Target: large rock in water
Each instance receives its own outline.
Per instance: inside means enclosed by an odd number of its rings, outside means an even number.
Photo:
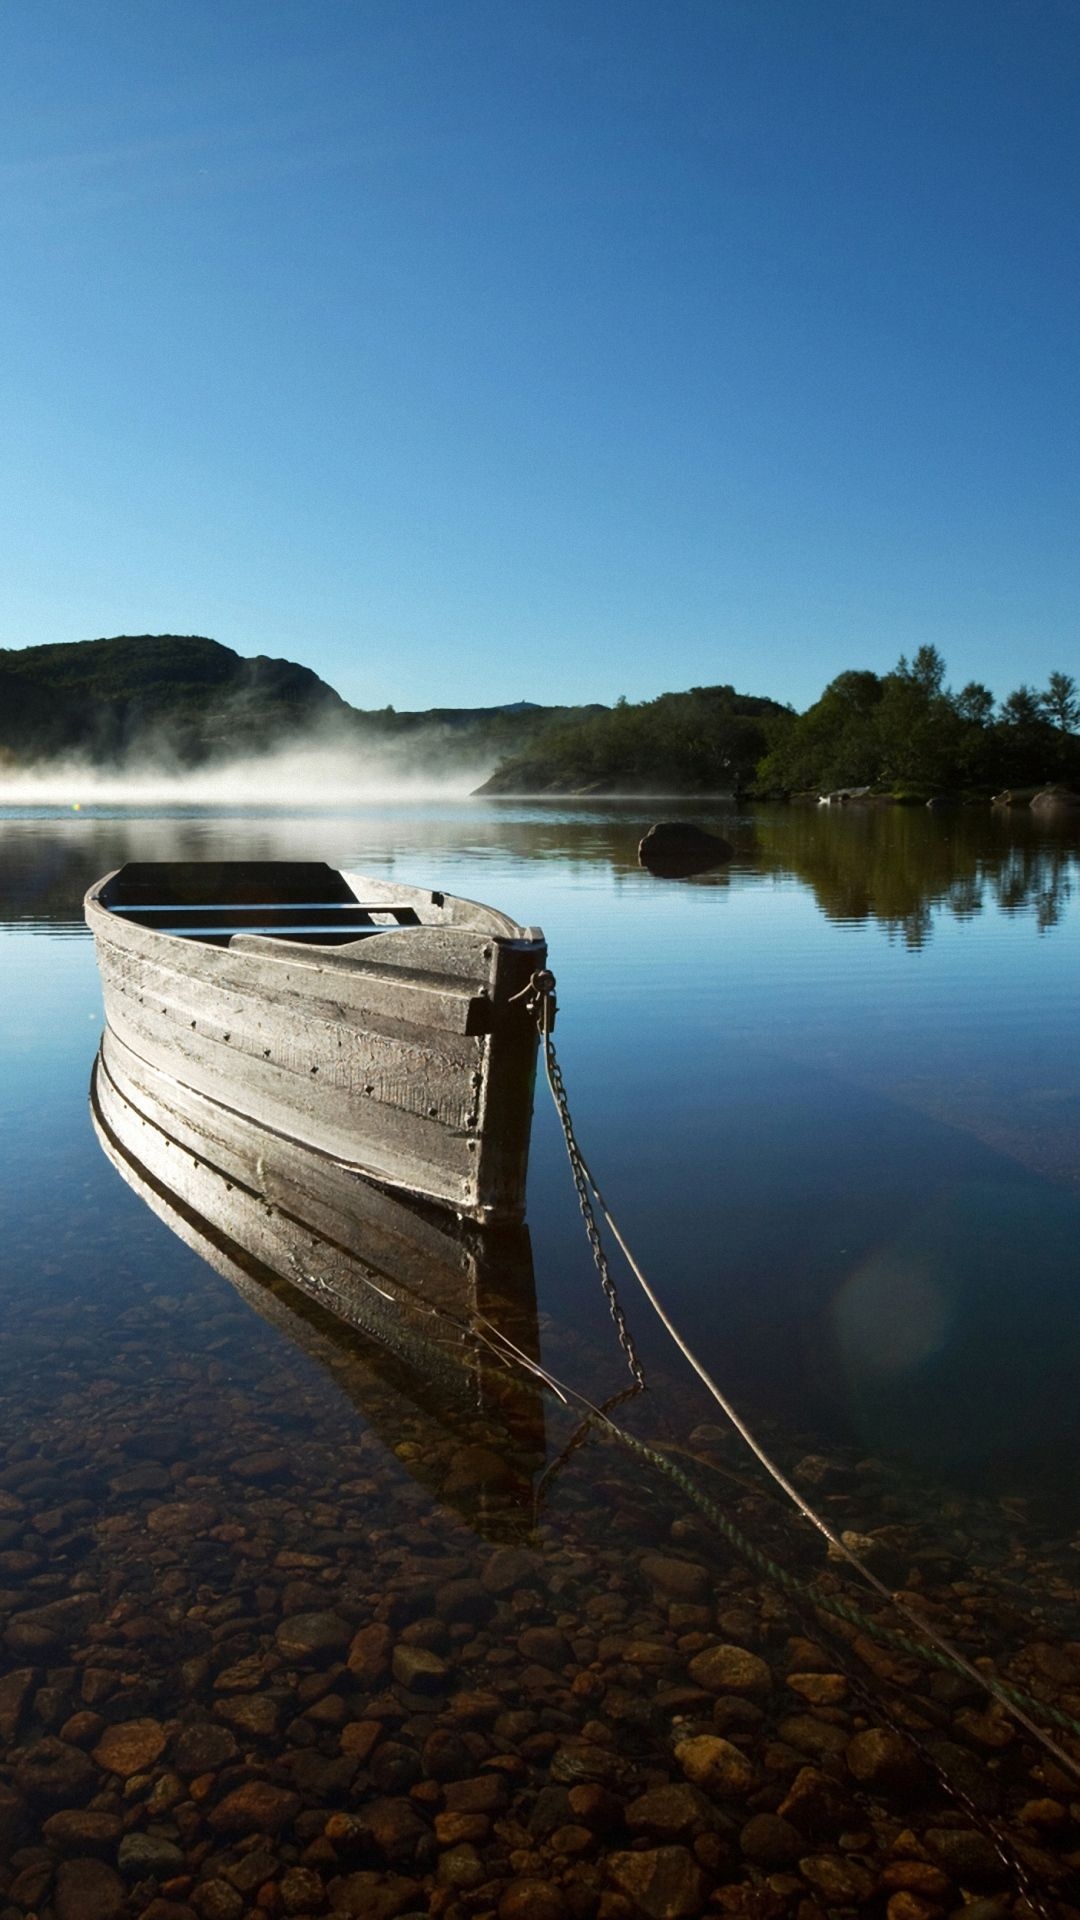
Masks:
[[[1039,814],[1045,815],[1072,814],[1080,810],[1080,795],[1062,786],[1050,786],[1034,795],[1030,803],[1031,809]]]
[[[684,877],[716,867],[730,860],[734,850],[725,839],[691,823],[675,821],[655,823],[638,844],[639,865],[660,877]]]

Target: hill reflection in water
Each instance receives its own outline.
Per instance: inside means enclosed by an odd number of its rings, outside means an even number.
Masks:
[[[646,826],[665,811],[723,832],[736,843],[732,866],[656,885],[723,890],[765,878],[803,882],[825,918],[838,923],[873,923],[914,949],[926,943],[940,914],[961,922],[986,912],[1031,916],[1041,931],[1056,926],[1073,891],[1080,862],[1080,813],[1035,818],[1028,810],[981,807],[937,813],[922,807],[758,807],[738,812],[693,803],[636,801],[593,804],[491,802],[410,807],[403,837],[401,808],[391,805],[331,814],[195,808],[140,814],[117,809],[19,811],[19,835],[5,835],[0,809],[0,926],[82,932],[82,895],[103,872],[128,860],[194,860],[218,856],[225,831],[233,857],[257,860],[310,857],[313,847],[332,863],[364,864],[370,872],[393,866],[404,837],[411,852],[441,851],[450,831],[480,861],[493,856],[597,866],[617,880],[640,878],[636,845]]]

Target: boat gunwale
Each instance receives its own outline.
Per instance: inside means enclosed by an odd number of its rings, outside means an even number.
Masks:
[[[391,882],[343,868],[334,870],[354,893],[354,901],[337,904],[383,910],[378,899],[365,900],[354,891],[357,880],[366,888],[392,895],[403,905],[437,907],[437,917],[419,922],[419,926],[380,927],[365,933],[356,945],[369,946],[372,939],[395,934],[411,935],[423,930],[478,935],[518,944],[546,945],[541,928],[519,924],[500,910],[467,897],[405,883]],[[142,927],[130,915],[141,909],[124,902],[124,912],[119,914],[100,896],[125,870],[126,864],[105,874],[86,891],[83,903],[85,920],[93,933],[106,926],[176,940],[173,929],[163,926]],[[305,945],[304,951],[342,954],[342,945],[320,947],[316,941]],[[443,906],[467,910],[462,918],[443,917]],[[247,862],[238,864],[253,867],[293,863]],[[141,863],[166,868],[177,863],[163,862]],[[279,902],[284,910],[295,903]],[[201,945],[188,939],[184,944]],[[277,936],[267,936],[277,944]]]

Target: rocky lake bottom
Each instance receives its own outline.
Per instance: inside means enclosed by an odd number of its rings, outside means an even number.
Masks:
[[[971,1680],[889,1646],[872,1629],[911,1630],[832,1562],[724,1427],[704,1419],[659,1447],[755,1549],[816,1594],[789,1591],[730,1545],[681,1486],[608,1437],[588,1436],[544,1487],[489,1414],[435,1418],[366,1342],[312,1336],[243,1390],[233,1385],[234,1356],[274,1337],[225,1284],[208,1275],[202,1300],[145,1277],[111,1325],[92,1294],[56,1310],[28,1297],[7,1346],[6,1446],[0,1472],[0,1584],[5,1660],[0,1686],[0,1920],[52,1914],[59,1920],[242,1920],[336,1913],[374,1920],[424,1913],[460,1920],[683,1920],[702,1913],[801,1920],[854,1911],[904,1920],[1080,1912],[1080,1785]],[[912,1607],[1035,1703],[1080,1721],[1077,1541],[1042,1534],[1015,1501],[927,1499],[895,1467],[836,1449],[792,1461],[796,1482]],[[614,1417],[655,1442],[658,1413],[646,1396]],[[831,1593],[856,1602],[872,1630],[839,1621],[816,1604]],[[574,1419],[548,1398],[550,1446],[574,1437]],[[552,1345],[569,1376],[585,1357],[558,1333]],[[191,1362],[184,1333],[194,1305],[205,1362]],[[1074,1757],[1080,1740],[1044,1722]]]
[[[5,1169],[0,1338],[0,1920],[280,1920],[285,1916],[474,1920],[847,1920],[1080,1920],[1080,1522],[1075,1479],[1080,1058],[1075,1037],[1074,848],[963,843],[938,823],[732,823],[737,858],[723,884],[661,891],[631,865],[639,822],[461,812],[461,819],[311,822],[114,819],[10,823],[0,845],[7,973],[0,1139]],[[546,926],[565,999],[558,1039],[587,1145],[599,1140],[634,1244],[708,1362],[802,1493],[905,1605],[905,1615],[862,1584],[779,1492],[679,1361],[646,1334],[649,1387],[589,1428],[540,1376],[469,1357],[462,1393],[309,1308],[255,1267],[239,1291],[150,1214],[99,1152],[86,1105],[101,1008],[78,913],[82,887],[122,858],[229,847],[290,855],[315,839],[330,859],[431,873]],[[599,1400],[626,1382],[584,1245],[557,1132],[537,1113],[530,1204],[536,1287],[526,1305],[546,1372]],[[849,904],[848,873],[870,874],[867,848],[906,896],[880,923]],[[912,1616],[948,1639],[985,1680],[1015,1692],[1048,1748],[972,1675],[927,1652]],[[767,833],[801,835],[837,882],[823,910]],[[1001,891],[1021,862],[1026,891]]]

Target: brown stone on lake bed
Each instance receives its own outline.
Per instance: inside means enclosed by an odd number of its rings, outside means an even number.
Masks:
[[[433,1780],[444,1782],[455,1780],[471,1774],[475,1764],[471,1748],[461,1734],[450,1729],[435,1727],[424,1741],[421,1757],[425,1773]]]
[[[503,1546],[492,1553],[482,1571],[482,1584],[490,1594],[504,1594],[520,1586],[541,1585],[541,1564],[538,1556],[527,1549]]]
[[[493,1603],[492,1597],[477,1578],[462,1577],[441,1583],[435,1597],[435,1609],[438,1616],[445,1621],[467,1621],[475,1623],[486,1620],[492,1611]]]
[[[740,1849],[744,1857],[758,1866],[768,1870],[782,1869],[792,1864],[804,1850],[805,1844],[804,1836],[787,1820],[774,1813],[760,1813],[751,1818],[742,1829],[739,1836]]]
[[[525,1877],[511,1882],[500,1895],[498,1910],[499,1920],[568,1920],[569,1909],[560,1891],[548,1881]]]
[[[264,1482],[287,1475],[291,1469],[290,1456],[282,1449],[264,1449],[233,1460],[230,1464],[229,1470],[234,1477],[253,1482]]]
[[[556,1627],[540,1625],[526,1628],[518,1638],[518,1649],[524,1659],[552,1669],[563,1668],[572,1658],[572,1652],[564,1634]]]
[[[14,1785],[32,1803],[58,1807],[68,1806],[84,1801],[98,1784],[99,1775],[84,1752],[51,1736],[47,1736],[24,1752],[13,1768]]]
[[[199,1501],[172,1501],[151,1510],[147,1515],[146,1524],[149,1531],[157,1535],[206,1533],[216,1523],[218,1515],[216,1509],[207,1502]]]
[[[914,1749],[902,1736],[887,1728],[871,1727],[853,1736],[846,1746],[847,1767],[855,1780],[873,1790],[899,1793],[916,1791],[924,1780],[924,1770]]]
[[[612,1853],[608,1862],[609,1873],[614,1882],[650,1920],[693,1920],[703,1909],[707,1882],[692,1854],[684,1847],[675,1845],[648,1850]]]
[[[280,1704],[268,1694],[255,1694],[221,1698],[214,1705],[215,1716],[236,1728],[244,1737],[269,1738],[276,1734],[280,1718]]]
[[[838,1904],[859,1904],[869,1899],[875,1891],[875,1877],[867,1868],[857,1861],[826,1855],[822,1856],[807,1856],[799,1861],[799,1872],[826,1901]]]
[[[304,1663],[329,1661],[349,1648],[353,1632],[348,1623],[330,1610],[295,1614],[283,1620],[276,1629],[275,1639],[279,1650],[287,1659]]]
[[[881,1875],[881,1887],[890,1891],[905,1891],[931,1901],[942,1901],[948,1898],[952,1884],[949,1878],[941,1869],[921,1860],[900,1860],[887,1865]]]
[[[450,1670],[441,1657],[425,1648],[399,1643],[394,1649],[392,1659],[393,1680],[408,1691],[428,1693],[443,1691],[448,1683]]]
[[[446,1847],[458,1845],[463,1842],[478,1843],[483,1842],[490,1832],[491,1824],[489,1816],[477,1813],[459,1813],[447,1810],[435,1815],[434,1827],[436,1838],[440,1845]]]
[[[933,1860],[942,1870],[963,1883],[971,1879],[975,1881],[999,1881],[1005,1877],[1007,1870],[991,1840],[975,1828],[951,1829],[929,1829],[923,1836],[925,1845]]]
[[[778,1810],[780,1816],[788,1820],[804,1834],[835,1831],[843,1825],[850,1811],[850,1802],[833,1781],[816,1768],[804,1767],[799,1770]]]
[[[56,1920],[115,1920],[126,1900],[127,1889],[119,1874],[104,1862],[94,1857],[63,1860],[57,1871],[53,1902]]]
[[[201,1920],[240,1920],[245,1910],[244,1900],[236,1888],[220,1877],[213,1877],[202,1882],[195,1890],[194,1898]]]
[[[888,1898],[886,1906],[886,1920],[940,1920],[942,1909],[939,1903],[928,1901],[919,1895],[907,1890],[900,1890],[892,1893]]]
[[[325,1894],[322,1881],[319,1875],[308,1866],[292,1866],[284,1873],[279,1884],[280,1899],[286,1915],[295,1915],[320,1912],[325,1902]]]
[[[847,1696],[849,1682],[840,1674],[814,1672],[810,1673],[791,1673],[786,1678],[786,1685],[812,1706],[832,1706],[840,1704]]]
[[[623,1803],[617,1796],[604,1787],[594,1783],[582,1783],[569,1789],[568,1800],[570,1809],[577,1819],[597,1832],[604,1832],[622,1823]]]
[[[216,1834],[276,1833],[293,1820],[301,1805],[300,1796],[292,1791],[277,1787],[266,1781],[252,1779],[229,1794],[209,1814],[209,1825]]]
[[[13,1671],[0,1678],[0,1746],[7,1748],[13,1745],[36,1678],[36,1669],[26,1668]]]
[[[428,1829],[409,1800],[400,1796],[375,1800],[364,1805],[362,1816],[363,1822],[375,1844],[390,1862],[405,1862],[413,1859],[418,1845],[428,1834]]]
[[[394,1920],[397,1915],[420,1909],[421,1895],[419,1885],[415,1880],[391,1873],[359,1870],[342,1877],[334,1883],[334,1912],[359,1920]]]
[[[500,1774],[493,1772],[447,1782],[443,1799],[448,1810],[465,1813],[494,1813],[505,1807],[507,1800],[507,1789],[505,1781]]]
[[[89,1747],[97,1740],[105,1724],[103,1716],[89,1709],[84,1709],[74,1713],[65,1721],[60,1730],[60,1737],[63,1742],[79,1747]]]
[[[236,1758],[238,1753],[236,1740],[228,1728],[211,1721],[197,1721],[181,1727],[174,1738],[171,1756],[172,1762],[178,1774],[188,1779],[220,1768]]]
[[[355,1759],[361,1766],[367,1761],[383,1733],[382,1722],[375,1720],[351,1721],[340,1730],[339,1745],[341,1753]]]
[[[0,1859],[6,1858],[26,1837],[30,1823],[28,1809],[22,1796],[0,1781]]]
[[[166,1735],[160,1723],[153,1719],[145,1718],[107,1726],[93,1752],[93,1758],[99,1766],[124,1778],[146,1771],[160,1756],[166,1746]]]
[[[625,1822],[631,1833],[647,1833],[663,1839],[673,1840],[688,1837],[697,1831],[715,1824],[715,1813],[710,1803],[696,1787],[687,1783],[673,1783],[652,1788],[632,1802],[626,1809]]]
[[[118,1815],[89,1809],[65,1809],[49,1817],[43,1824],[42,1832],[47,1844],[62,1854],[70,1855],[110,1853],[114,1850],[123,1832],[123,1821]]]
[[[765,1692],[771,1689],[773,1682],[771,1670],[764,1660],[749,1650],[733,1644],[723,1644],[704,1649],[689,1661],[688,1672],[696,1684],[716,1694]]]
[[[846,1750],[850,1736],[848,1732],[810,1714],[788,1716],[779,1723],[777,1730],[780,1738],[793,1748],[814,1758],[837,1756]]]
[[[383,1622],[374,1622],[356,1632],[349,1646],[346,1665],[361,1685],[371,1687],[381,1684],[389,1676],[393,1638],[390,1628]]]
[[[36,1859],[22,1866],[6,1889],[9,1904],[7,1912],[11,1913],[12,1907],[34,1911],[45,1903],[53,1877],[53,1865],[49,1859]]]
[[[472,1843],[464,1842],[455,1847],[447,1849],[439,1856],[436,1875],[439,1886],[461,1890],[466,1890],[479,1886],[484,1880],[487,1872],[483,1859]]]
[[[651,1585],[661,1593],[673,1600],[692,1603],[701,1601],[708,1591],[709,1577],[707,1570],[698,1563],[667,1555],[652,1553],[643,1556],[641,1563],[642,1572]]]
[[[675,1748],[675,1757],[687,1778],[708,1793],[723,1795],[742,1796],[751,1791],[756,1781],[755,1769],[737,1747],[721,1737],[703,1734],[679,1742]]]

